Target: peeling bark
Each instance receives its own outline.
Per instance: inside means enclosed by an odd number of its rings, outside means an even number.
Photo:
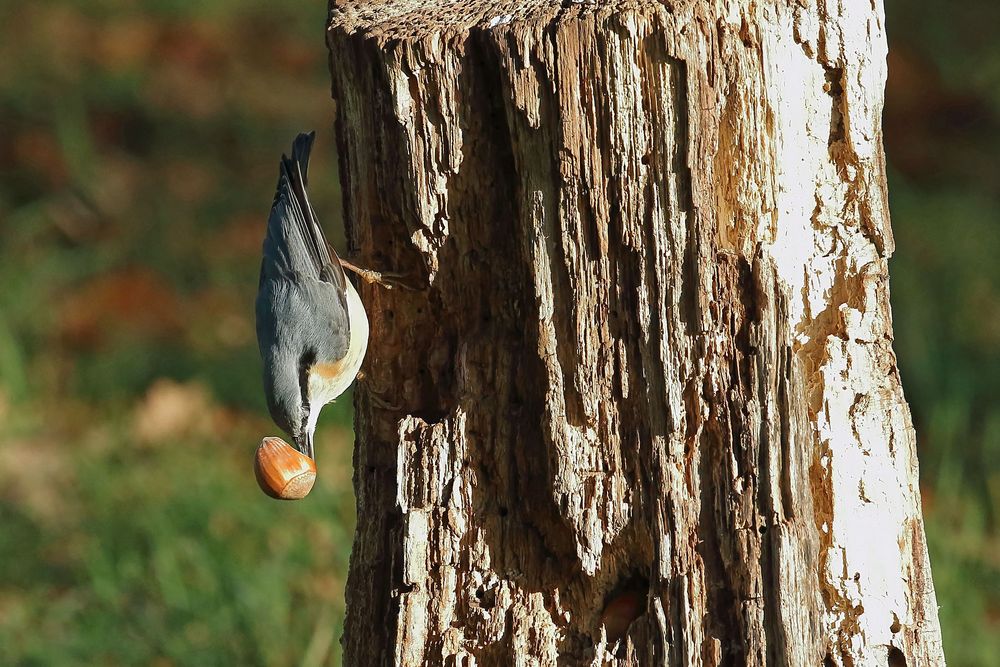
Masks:
[[[359,519],[347,588],[346,663],[354,665],[942,665],[943,657],[919,503],[914,436],[891,345],[886,259],[891,251],[880,121],[885,71],[884,20],[880,3],[645,1],[593,4],[534,0],[450,3],[333,1],[328,31],[346,220],[352,245],[372,268],[405,272],[420,290],[362,290],[373,327],[365,381],[358,390],[355,477]]]

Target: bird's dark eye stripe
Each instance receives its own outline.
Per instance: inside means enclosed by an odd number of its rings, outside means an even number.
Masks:
[[[299,359],[298,372],[300,395],[303,408],[302,420],[303,420],[302,426],[304,430],[310,412],[308,384],[308,372],[310,367],[315,363],[317,356],[316,349],[310,347],[305,350]]]

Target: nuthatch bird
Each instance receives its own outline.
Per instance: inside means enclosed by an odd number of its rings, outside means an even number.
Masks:
[[[310,459],[314,458],[313,436],[321,409],[347,389],[358,373],[367,349],[369,325],[365,310],[357,292],[345,274],[342,262],[327,241],[306,194],[308,160],[316,133],[298,134],[293,143],[291,157],[282,156],[278,184],[267,227],[256,304],[256,331],[263,365],[264,387],[269,411],[276,424],[290,435],[296,449]]]

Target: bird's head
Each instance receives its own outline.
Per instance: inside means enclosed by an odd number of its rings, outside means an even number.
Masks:
[[[315,362],[315,352],[302,354],[298,356],[283,353],[277,348],[264,362],[264,386],[269,411],[276,424],[292,437],[293,444],[302,454],[314,459],[313,438],[315,424],[310,421],[309,388],[308,378],[310,370]]]

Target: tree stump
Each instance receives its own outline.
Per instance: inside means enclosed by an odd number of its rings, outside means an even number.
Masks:
[[[940,634],[920,510],[914,435],[893,352],[886,262],[892,250],[880,121],[887,56],[881,3],[642,0],[610,3],[528,0],[449,2],[333,0],[327,29],[348,240],[366,266],[405,273],[418,290],[363,289],[372,324],[370,351],[357,397],[355,476],[359,518],[347,588],[346,665],[942,665]]]

